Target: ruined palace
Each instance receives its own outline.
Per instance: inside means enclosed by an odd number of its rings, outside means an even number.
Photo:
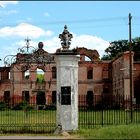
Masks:
[[[55,58],[55,53],[51,54],[44,49],[43,42],[39,42],[37,47],[32,52],[28,53],[21,51],[14,56],[9,59],[13,62],[11,64],[5,63],[5,67],[0,67],[0,99],[6,102],[14,102],[14,97],[19,97],[18,102],[25,100],[32,103],[41,104],[56,104],[56,94],[57,96],[56,90],[57,74],[57,70]],[[125,52],[114,59],[109,61],[104,61],[100,59],[98,51],[89,49],[85,47],[78,47],[74,49],[80,57],[78,71],[78,95],[85,95],[90,98],[91,96],[108,94],[109,95],[130,95],[130,88],[129,83],[130,85],[129,64],[129,52]],[[133,98],[136,103],[140,103],[139,87],[140,75],[140,62],[135,62],[132,58],[133,76]],[[29,49],[28,43],[25,49]],[[42,79],[40,78],[42,75]],[[42,71],[39,73],[37,72]],[[133,59],[133,53],[132,56]],[[5,60],[6,63],[6,57]],[[40,77],[37,76],[40,75]]]

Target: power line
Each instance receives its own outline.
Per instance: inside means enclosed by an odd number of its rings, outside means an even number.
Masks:
[[[33,22],[35,23],[29,22],[29,24],[37,25],[36,26],[43,25],[47,26],[45,25],[53,25],[64,24],[62,25],[67,24],[82,23],[87,23],[92,22],[90,23],[95,22],[100,22],[102,25],[97,24],[99,25],[92,24],[92,27],[91,25],[89,26],[90,25],[86,26],[85,24],[84,28],[100,28],[110,27],[113,26],[111,27],[116,26],[120,26],[124,25],[119,23],[118,24],[114,23],[116,24],[109,24],[108,22],[111,21],[121,21],[119,20],[125,21],[123,20],[127,19],[127,17],[112,17],[108,18],[104,18],[88,19],[77,20],[61,21],[56,21],[52,22],[54,21],[48,22],[43,22],[45,21],[39,22]],[[3,26],[8,26],[9,24],[9,26],[13,25],[17,26],[13,23],[14,24],[9,23],[8,25],[4,25],[3,23]],[[26,32],[21,30],[15,31],[17,30],[13,31],[18,33],[22,32]],[[28,29],[30,30],[25,30],[28,31],[35,31],[37,30],[32,30]],[[83,28],[83,27],[78,26],[78,28]],[[107,23],[106,24],[103,22],[107,22]],[[1,23],[0,25],[2,25]],[[126,23],[125,25],[127,25]]]
[[[35,24],[44,25],[48,24],[48,25],[52,24],[50,25],[54,24],[52,25],[57,24],[65,24],[65,23],[69,24],[74,23],[72,24],[77,23],[82,23],[97,22],[107,22],[121,20],[127,19],[127,17],[110,17],[108,18],[95,18],[87,19],[75,20],[61,21],[49,21],[51,22],[47,21],[35,22],[34,23]],[[14,25],[19,23],[10,23],[8,24],[0,24],[2,26],[9,26]],[[32,24],[33,24],[32,22],[28,22]]]

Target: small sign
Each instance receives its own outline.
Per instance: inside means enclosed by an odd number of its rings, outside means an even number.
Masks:
[[[71,105],[71,87],[69,86],[63,86],[65,87],[61,87],[61,105]]]

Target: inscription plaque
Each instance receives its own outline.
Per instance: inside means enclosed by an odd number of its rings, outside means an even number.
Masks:
[[[69,86],[63,86],[65,87],[61,87],[61,105],[71,105],[71,87]]]

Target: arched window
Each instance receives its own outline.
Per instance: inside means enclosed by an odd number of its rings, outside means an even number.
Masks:
[[[29,79],[30,74],[29,70],[26,70],[24,73],[24,79]]]
[[[37,76],[37,81],[36,79],[37,83],[44,83],[45,82],[44,75],[44,71],[42,69],[38,69],[38,67],[36,71],[37,74],[36,78]]]
[[[87,79],[93,79],[93,68],[87,68]]]
[[[91,59],[89,57],[85,56],[85,61],[91,61]]]
[[[55,79],[56,79],[56,67],[52,67],[52,78]]]

